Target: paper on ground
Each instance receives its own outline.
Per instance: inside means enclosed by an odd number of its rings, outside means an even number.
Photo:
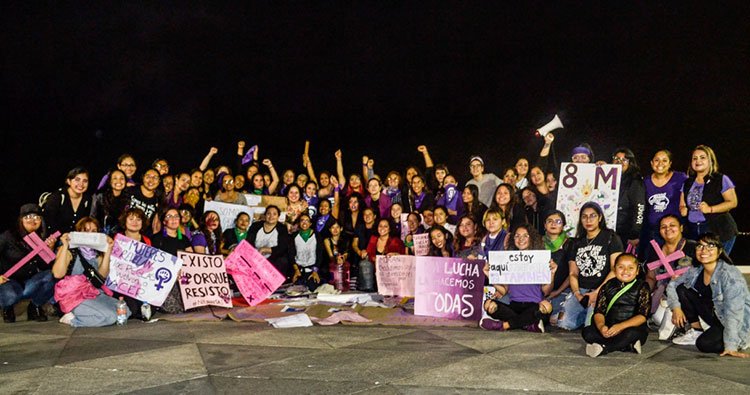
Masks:
[[[353,303],[357,303],[362,304],[372,300],[372,296],[367,293],[346,293],[342,294],[317,294],[317,300],[322,302],[337,303],[342,304]]]
[[[264,319],[271,325],[275,328],[286,328],[305,327],[309,327],[314,326],[308,315],[303,313],[293,315],[284,317],[272,318]]]

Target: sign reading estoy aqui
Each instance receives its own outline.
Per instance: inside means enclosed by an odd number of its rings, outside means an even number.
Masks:
[[[259,304],[274,292],[285,280],[285,276],[280,273],[272,264],[251,245],[244,239],[225,260],[226,270],[233,278],[239,290],[250,306],[254,306]]]
[[[179,281],[184,308],[189,309],[202,306],[211,305],[222,307],[232,307],[231,294],[228,277],[225,267],[223,255],[208,255],[179,251],[178,256],[183,262],[183,266],[180,272]]]
[[[598,203],[601,207],[605,216],[607,227],[611,229],[616,229],[618,202],[622,168],[620,165],[603,165],[576,163],[566,163],[561,163],[561,169],[558,180],[558,194],[556,207],[565,214],[567,226],[571,229],[569,233],[572,237],[578,223],[580,209],[583,204],[590,201]]]
[[[483,270],[484,260],[469,260],[458,258],[428,257],[416,257],[415,314],[420,315],[458,319],[480,320],[482,313],[483,288],[485,276]]]
[[[490,284],[547,284],[551,282],[550,261],[551,254],[549,250],[527,250],[523,251],[489,251],[489,264],[490,268],[489,279]]]
[[[408,296],[413,297],[415,293],[416,256],[400,255],[391,256],[379,255],[376,259],[376,276],[379,294],[389,296]]]
[[[105,284],[112,290],[156,306],[161,306],[177,280],[178,273],[183,263],[181,259],[168,253],[129,238],[118,233],[115,238],[110,260],[110,271]]]

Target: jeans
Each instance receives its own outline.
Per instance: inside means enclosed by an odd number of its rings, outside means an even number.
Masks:
[[[583,308],[572,292],[563,303],[563,317],[558,320],[558,327],[567,330],[575,330],[590,322],[593,315],[594,306],[588,306],[588,308]],[[591,289],[580,288],[579,291],[582,294],[589,293]]]
[[[0,305],[4,308],[10,308],[23,299],[31,299],[32,303],[37,306],[41,306],[52,299],[54,292],[54,287],[56,282],[52,275],[50,269],[36,274],[29,279],[22,285],[16,280],[10,279],[5,283],[0,286]]]
[[[562,311],[563,305],[564,302],[571,293],[570,288],[566,288],[566,289],[556,296],[550,300],[553,309],[550,315],[554,316]]]
[[[118,300],[108,296],[101,291],[96,298],[85,300],[72,310],[75,317],[71,322],[71,326],[76,327],[96,327],[107,326],[115,324],[117,320],[117,312],[116,314]],[[127,307],[127,316],[130,318],[131,312]]]
[[[709,230],[708,226],[706,222],[696,223],[692,223],[688,222],[685,237],[692,240],[698,240],[698,237]],[[722,240],[723,247],[728,257],[732,250],[736,240],[736,235],[731,238],[727,240]]]

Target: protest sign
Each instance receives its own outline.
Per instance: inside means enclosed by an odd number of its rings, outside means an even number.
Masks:
[[[226,270],[233,278],[243,296],[251,307],[260,303],[274,292],[285,280],[285,276],[280,273],[270,262],[244,239],[225,260]]]
[[[379,255],[376,259],[376,277],[378,288],[378,293],[382,295],[393,296],[415,296],[415,271],[416,257],[405,255],[397,255],[391,256]]]
[[[232,295],[229,285],[229,281],[222,255],[208,255],[178,251],[178,257],[184,262],[179,277],[179,281],[184,308],[189,309],[201,306],[212,305],[231,308],[232,304],[231,299]]]
[[[611,229],[616,229],[617,210],[622,168],[620,165],[603,165],[576,163],[566,163],[561,164],[558,187],[558,194],[556,207],[565,214],[567,223],[570,229],[568,233],[572,237],[578,223],[580,209],[583,204],[590,201],[598,203],[601,207],[605,215],[607,227]]]
[[[221,202],[209,201],[204,202],[204,212],[211,211],[215,211],[219,216],[221,225],[223,229],[234,228],[234,222],[238,214],[243,212],[249,215],[252,224],[252,212],[248,206]]]
[[[490,285],[491,286],[484,286],[483,290],[482,307],[484,306],[485,301],[488,299],[493,299],[494,293],[495,295],[496,290],[494,287]],[[489,317],[491,318],[484,309],[483,307],[482,309],[482,318]]]
[[[425,256],[429,254],[430,246],[430,238],[429,233],[422,233],[413,235],[414,249],[414,254],[417,256]]]
[[[101,252],[106,252],[107,248],[108,248],[107,235],[103,233],[93,232],[70,232],[69,234],[70,238],[69,243],[70,248],[88,247]]]
[[[182,268],[182,260],[177,257],[155,248],[129,238],[121,234],[116,234],[110,260],[110,271],[105,284],[112,290],[156,306],[161,306],[177,280],[179,270]]]
[[[261,195],[251,194],[243,194],[246,200],[248,206],[255,207],[255,206],[259,206],[261,205],[262,197]]]
[[[23,238],[23,239],[32,250],[3,274],[2,276],[8,279],[24,265],[30,261],[36,256],[38,255],[48,264],[55,259],[55,254],[43,240],[38,236],[36,232],[31,232]],[[55,240],[60,236],[59,230],[49,237]]]
[[[479,320],[482,315],[482,306],[484,278],[483,268],[484,260],[469,260],[458,258],[428,257],[416,257],[415,314],[420,315],[458,319],[466,319]]]
[[[551,280],[550,263],[551,255],[549,250],[529,250],[521,251],[516,250],[512,251],[489,251],[489,264],[490,268],[489,279],[490,284],[548,284]]]
[[[408,213],[402,213],[400,217],[401,231],[401,240],[404,241],[409,232],[408,221]]]

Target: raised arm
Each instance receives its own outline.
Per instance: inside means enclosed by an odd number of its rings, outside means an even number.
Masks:
[[[203,159],[199,167],[200,171],[204,171],[207,169],[212,157],[218,153],[218,148],[214,147],[211,147],[208,153]]]
[[[66,275],[69,263],[72,259],[72,255],[69,250],[69,243],[70,237],[68,233],[64,233],[60,238],[61,244],[57,251],[56,257],[51,270],[52,274],[55,279],[62,279]]]
[[[317,183],[318,183],[318,180],[315,174],[309,155],[305,154],[303,154],[303,163],[308,173],[309,179]]]
[[[272,163],[270,159],[264,159],[262,163],[269,168],[271,179],[272,180],[268,188],[269,194],[273,195],[279,183],[279,178]]]
[[[417,150],[422,153],[426,168],[430,168],[434,167],[434,164],[426,146],[425,145],[421,145],[417,147]]]
[[[333,206],[331,212],[332,216],[338,220],[340,211],[340,187],[338,181],[335,177],[331,177],[330,181],[334,187],[334,201]]]
[[[339,179],[339,181],[344,182],[346,179],[344,175],[344,173],[342,161],[342,152],[340,149],[335,152],[336,164],[337,175]]]
[[[107,236],[107,242],[108,244],[107,249],[103,255],[100,259],[98,271],[101,276],[106,278],[110,271],[110,259],[112,250],[114,243],[113,239]]]
[[[245,142],[241,140],[237,142],[237,152],[235,164],[235,170],[236,174],[243,174],[242,169],[242,161],[244,156],[244,152]]]

